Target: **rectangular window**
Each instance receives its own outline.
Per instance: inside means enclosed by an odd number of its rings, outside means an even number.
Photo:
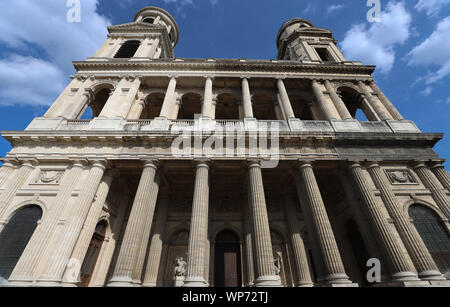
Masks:
[[[335,60],[330,53],[327,48],[317,47],[315,49],[320,59],[325,62],[329,61],[333,61],[334,62]]]

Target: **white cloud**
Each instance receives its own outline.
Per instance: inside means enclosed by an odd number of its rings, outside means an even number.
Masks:
[[[0,104],[10,104],[15,103],[37,105],[35,104],[47,105],[51,104],[61,89],[61,84],[67,83],[69,75],[73,72],[72,60],[83,60],[93,55],[106,38],[107,32],[106,28],[110,23],[107,19],[96,12],[99,0],[81,0],[81,23],[69,23],[66,18],[67,13],[70,8],[66,6],[66,1],[58,0],[16,0],[14,1],[0,1],[0,42],[10,49],[12,54],[1,60],[2,68],[7,69],[0,74],[0,94],[2,98]],[[14,77],[8,82],[6,72]],[[20,95],[11,92],[15,88]],[[28,80],[25,74],[29,74]],[[4,101],[5,97],[10,101]],[[20,97],[25,95],[30,97]]]
[[[335,5],[330,5],[327,9],[327,14],[331,14],[342,9],[346,7],[346,5],[342,4],[333,4]]]
[[[450,0],[419,0],[417,4],[415,5],[415,9],[421,12],[424,11],[426,12],[428,16],[434,16],[438,14],[442,8],[443,8],[447,5],[450,4]]]
[[[23,105],[47,105],[51,103],[48,98],[56,95],[64,89],[66,77],[63,71],[53,64],[49,62],[31,57],[26,57],[14,55],[0,61],[0,105],[12,105],[16,104]]]
[[[386,74],[390,72],[395,62],[396,56],[394,49],[396,45],[404,43],[410,36],[410,30],[412,18],[410,13],[406,9],[404,3],[391,1],[387,5],[386,10],[381,12],[381,22],[377,23],[372,23],[368,28],[366,24],[354,25],[345,35],[344,39],[341,44],[342,50],[347,59],[364,62],[366,64],[372,64],[377,65],[378,70],[382,73]]]
[[[412,66],[433,67],[439,67],[436,71],[430,73],[423,78],[424,82],[429,85],[434,83],[450,75],[450,62],[449,53],[450,47],[450,16],[439,22],[436,28],[432,34],[420,44],[415,47],[409,52],[408,57],[409,57],[408,64]]]

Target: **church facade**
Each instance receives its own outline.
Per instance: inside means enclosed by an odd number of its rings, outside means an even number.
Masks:
[[[444,135],[421,132],[412,121],[404,118],[371,78],[375,67],[347,61],[339,49],[331,31],[315,27],[309,20],[293,19],[283,24],[276,39],[279,54],[275,60],[184,59],[173,56],[180,34],[177,23],[169,13],[157,7],[146,7],[137,13],[133,22],[108,27],[109,37],[93,57],[74,63],[76,71],[71,82],[43,116],[34,119],[24,131],[3,131],[2,135],[13,145],[0,170],[0,283],[5,286],[263,287],[450,286],[450,177],[433,147]]]

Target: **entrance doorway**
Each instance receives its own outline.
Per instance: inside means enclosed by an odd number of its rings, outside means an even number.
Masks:
[[[223,231],[217,235],[215,246],[215,264],[214,268],[215,276],[215,287],[241,287],[242,285],[241,263],[240,240],[238,236],[233,231]]]
[[[80,286],[85,287],[89,286],[100,252],[102,246],[105,238],[106,230],[106,223],[101,221],[96,227],[94,234],[92,238],[86,255],[83,264],[81,268],[80,281]]]

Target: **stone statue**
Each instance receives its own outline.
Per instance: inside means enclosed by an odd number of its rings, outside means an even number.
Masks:
[[[281,271],[281,263],[279,257],[275,257],[277,258],[274,258],[274,265],[275,273],[278,277],[280,275]]]
[[[188,262],[184,261],[183,257],[180,257],[176,259],[175,272],[175,276],[178,277],[185,277],[186,275],[187,263]]]

